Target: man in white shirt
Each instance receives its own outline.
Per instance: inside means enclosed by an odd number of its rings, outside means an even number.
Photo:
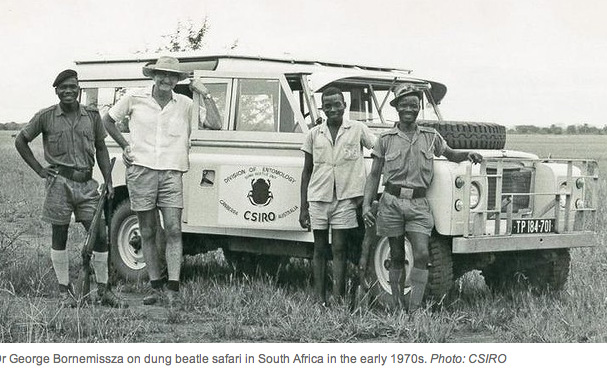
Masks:
[[[146,306],[162,302],[173,308],[181,308],[181,299],[179,295],[180,275],[183,250],[182,245],[181,220],[183,205],[183,194],[182,175],[189,169],[189,139],[192,127],[199,125],[192,123],[192,111],[198,109],[189,97],[173,92],[177,83],[187,77],[187,73],[182,70],[178,60],[172,57],[160,57],[155,64],[143,66],[143,74],[153,79],[154,83],[152,87],[128,93],[119,100],[103,118],[106,130],[110,135],[123,149],[123,158],[127,166],[127,182],[132,210],[136,212],[140,228],[143,252],[153,292],[146,296],[143,301]],[[168,279],[166,292],[156,240],[157,208],[161,210],[166,240],[166,259]],[[128,143],[114,124],[129,116],[130,141]],[[189,87],[201,95],[203,101],[212,100],[206,88],[197,80]],[[200,122],[204,124],[204,118],[199,118]],[[221,129],[221,124],[217,122],[217,126]]]

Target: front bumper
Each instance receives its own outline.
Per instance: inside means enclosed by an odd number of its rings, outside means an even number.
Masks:
[[[499,252],[561,248],[582,247],[591,247],[598,246],[598,237],[596,233],[592,231],[580,231],[560,234],[532,234],[497,236],[469,237],[457,237],[453,239],[452,252],[456,254],[484,253]]]

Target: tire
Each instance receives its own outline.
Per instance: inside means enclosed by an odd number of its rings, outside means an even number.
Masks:
[[[530,273],[529,277],[534,287],[542,291],[560,291],[564,288],[569,276],[571,258],[570,257],[569,249],[565,248],[551,250],[549,251],[550,257],[547,261],[544,261],[537,267],[535,272]]]
[[[451,255],[451,247],[449,239],[433,234],[430,239],[429,248],[430,265],[428,268],[429,273],[428,282],[425,293],[425,299],[440,302],[449,292],[453,286],[454,282],[453,275],[453,267]],[[387,307],[391,305],[391,291],[388,279],[388,272],[390,261],[390,252],[388,238],[382,237],[377,241],[377,245],[371,251],[370,259],[366,272],[366,278],[365,282],[368,286],[372,302],[374,302]],[[407,293],[409,289],[409,270],[413,263],[412,247],[407,239],[405,239],[405,265],[404,270],[407,275],[402,288],[404,293]]]
[[[421,126],[434,128],[441,134],[449,146],[454,149],[503,149],[506,142],[506,129],[504,126],[492,123],[470,122],[417,120],[417,124]]]
[[[562,290],[567,282],[570,266],[570,256],[569,249],[562,248],[560,249],[544,250],[510,254],[502,256],[492,264],[482,271],[487,286],[494,292],[504,292],[529,289],[535,292],[541,293]]]
[[[126,199],[117,205],[112,215],[110,230],[111,243],[110,256],[112,267],[119,277],[128,282],[135,281],[144,281],[148,279],[148,275],[141,245],[141,239],[137,217],[130,207],[130,200]],[[160,251],[164,251],[165,247],[164,235],[161,227],[157,232],[157,242],[161,244],[158,246]],[[163,262],[165,257],[161,256]]]
[[[440,303],[450,292],[454,285],[453,266],[451,242],[450,238],[442,237],[437,234],[433,234],[430,239],[429,248],[429,255],[430,259],[428,284],[426,290],[426,297],[431,299],[436,302]]]

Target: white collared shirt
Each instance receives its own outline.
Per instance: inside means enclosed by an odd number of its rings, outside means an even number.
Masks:
[[[193,104],[191,99],[186,96],[173,92],[172,98],[163,109],[152,96],[152,86],[125,94],[108,112],[111,118],[118,122],[128,117],[128,124],[130,131],[130,144],[133,157],[133,164],[156,170],[176,170],[184,172],[189,169],[189,139],[192,128],[192,112]]]
[[[327,124],[323,123],[311,129],[305,139],[301,150],[312,155],[314,166],[308,188],[308,201],[318,201],[329,202],[333,201],[334,191],[337,200],[341,200],[363,196],[366,177],[366,173],[362,148],[371,149],[375,143],[376,137],[366,125],[357,121],[344,119],[338,131],[334,144]]]

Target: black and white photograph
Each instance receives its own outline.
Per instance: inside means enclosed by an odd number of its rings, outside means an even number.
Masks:
[[[322,370],[375,368],[389,370],[457,368],[522,369],[507,349],[541,353],[547,342],[582,353],[581,343],[593,343],[591,352],[607,343],[606,159],[607,155],[607,5],[599,1],[390,0],[380,1],[181,0],[65,1],[3,0],[0,6],[1,71],[0,110],[0,365],[11,372],[27,367],[99,368],[112,361],[134,369],[138,363],[159,370],[169,367],[260,370]],[[13,343],[43,343],[40,356]],[[576,359],[563,356],[555,362],[565,368]],[[137,343],[156,343],[145,354]],[[95,352],[101,342],[109,353]],[[188,343],[182,352],[173,343]]]

